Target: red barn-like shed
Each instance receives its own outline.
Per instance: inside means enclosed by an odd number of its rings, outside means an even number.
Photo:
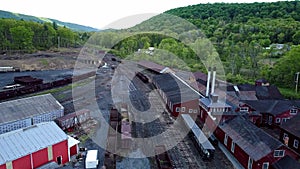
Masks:
[[[197,116],[199,113],[199,94],[182,81],[175,76],[171,74],[167,73],[163,74],[160,74],[153,77],[153,83],[156,87],[163,100],[173,116],[176,117],[180,115],[181,114],[189,114],[192,116]]]
[[[27,128],[20,129],[0,135],[0,169],[5,169],[9,168],[14,169],[31,169],[39,167],[51,162],[55,162],[60,165],[64,164],[70,161],[70,157],[69,146],[70,142],[67,135],[53,122],[47,122],[34,125]]]
[[[215,132],[217,138],[240,163],[244,168],[253,169],[267,169],[273,164],[279,160],[287,155],[289,155],[294,158],[296,158],[296,154],[291,150],[279,141],[268,134],[248,120],[238,116],[219,125]]]

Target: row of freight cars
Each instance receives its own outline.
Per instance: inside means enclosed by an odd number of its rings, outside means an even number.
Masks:
[[[58,87],[65,85],[70,84],[73,82],[74,82],[85,79],[89,77],[91,77],[95,75],[95,72],[90,72],[81,75],[70,77],[69,77],[51,82],[39,84],[31,85],[27,85],[22,87],[14,88],[10,90],[1,91],[0,94],[0,100],[4,100],[6,99],[24,95],[41,91]]]
[[[118,154],[122,154],[124,156],[131,150],[132,146],[131,123],[130,125],[127,106],[126,104],[122,104],[120,111],[114,107],[110,109],[110,116],[109,121],[110,127],[108,132],[107,141],[107,150],[105,153],[105,157],[104,164],[106,168],[116,168],[116,161],[118,157],[117,153]]]
[[[181,115],[182,121],[182,123],[186,130],[189,130],[188,135],[192,140],[195,146],[204,160],[211,160],[215,157],[214,156],[215,149],[213,145],[202,131],[194,121],[189,114],[183,114]],[[172,161],[168,154],[164,145],[159,145],[155,147],[155,157],[157,165],[159,169],[171,169],[173,168]]]

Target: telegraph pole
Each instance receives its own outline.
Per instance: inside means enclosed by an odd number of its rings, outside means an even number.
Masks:
[[[58,48],[60,48],[60,36],[57,37],[58,44]]]
[[[298,90],[299,76],[300,72],[297,72],[295,75],[295,82],[296,86],[295,88],[296,94]]]

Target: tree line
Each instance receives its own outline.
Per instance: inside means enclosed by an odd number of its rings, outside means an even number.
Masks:
[[[89,37],[91,33],[79,32],[75,32],[65,27],[58,26],[55,22],[51,23],[39,23],[31,21],[18,20],[12,19],[0,19],[0,50],[4,52],[7,51],[15,51],[32,52],[36,50],[45,50],[49,49],[53,47],[75,47],[83,44]]]

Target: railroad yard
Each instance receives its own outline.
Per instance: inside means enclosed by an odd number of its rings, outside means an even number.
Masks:
[[[167,151],[168,156],[170,157],[172,168],[233,168],[233,166],[220,149],[216,145],[215,158],[209,161],[202,160],[201,155],[190,138],[188,137],[181,138],[174,127],[174,123],[176,119],[170,116],[160,96],[150,83],[145,83],[134,75],[136,71],[144,71],[136,65],[138,64],[128,61],[123,62],[116,69],[98,68],[95,79],[92,78],[85,80],[84,85],[79,85],[72,89],[78,91],[72,94],[72,90],[67,90],[54,93],[53,94],[64,107],[67,113],[74,111],[73,103],[77,108],[85,108],[91,110],[93,118],[99,123],[92,132],[84,130],[74,134],[78,134],[78,137],[88,137],[82,142],[81,146],[90,149],[98,149],[100,153],[99,158],[99,169],[103,165],[106,159],[105,152],[99,145],[106,145],[108,132],[108,128],[103,126],[102,124],[109,121],[110,109],[113,105],[117,107],[122,103],[128,104],[128,114],[132,129],[131,133],[133,138],[149,138],[161,134],[167,130],[166,134],[164,134],[164,142],[171,143],[176,142],[175,146]],[[139,142],[131,145],[130,150],[133,152],[128,156],[133,158],[117,156],[113,166],[107,167],[126,168],[133,166],[136,168],[159,168],[154,156],[150,157],[145,156],[149,150],[148,144],[139,144]],[[72,163],[72,168],[82,168],[84,164],[83,160]],[[120,64],[115,61],[108,62],[108,66]],[[95,100],[98,105],[93,105]],[[94,91],[92,87],[89,87],[94,85]]]
[[[99,169],[111,159],[111,165],[106,168],[160,168],[154,152],[150,145],[154,146],[160,143],[168,148],[165,154],[169,159],[169,164],[171,168],[216,168],[229,169],[234,167],[231,163],[217,146],[215,146],[215,154],[213,159],[209,160],[203,160],[199,151],[189,136],[183,137],[178,134],[178,128],[174,127],[177,123],[175,118],[171,116],[167,109],[165,104],[151,82],[146,82],[136,76],[137,72],[145,71],[134,62],[128,61],[117,61],[113,55],[109,55],[104,59],[109,67],[100,67],[96,72],[96,76],[72,83],[72,87],[62,87],[51,91],[52,95],[60,102],[65,109],[65,114],[71,113],[77,110],[86,109],[90,110],[92,119],[83,124],[78,130],[72,131],[68,133],[81,141],[80,146],[89,149],[95,149],[99,150]],[[119,110],[123,104],[127,105],[128,119],[131,125],[131,133],[132,141],[127,150],[122,149],[122,153],[127,152],[126,157],[119,156],[120,151],[115,156],[103,149],[108,143],[109,128],[108,124],[110,120],[110,111],[113,106]],[[82,157],[71,160],[70,164],[60,168],[84,168],[84,159],[85,151],[81,151]],[[147,139],[159,135],[163,135],[155,143]],[[149,76],[153,76],[148,72],[144,72]],[[140,139],[145,139],[142,141],[135,141]]]

